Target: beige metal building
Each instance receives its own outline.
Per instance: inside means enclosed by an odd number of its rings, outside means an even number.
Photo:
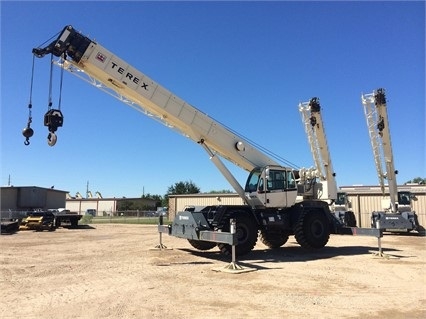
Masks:
[[[347,192],[349,200],[351,204],[351,209],[355,214],[357,221],[357,226],[370,228],[372,211],[382,211],[382,194],[379,186],[346,186],[341,188],[341,191]],[[228,194],[219,194],[201,193],[199,194],[177,195],[169,195],[169,219],[173,219],[177,212],[183,211],[186,206],[228,205],[243,205],[242,199],[236,193]],[[412,207],[418,217],[419,224],[426,228],[426,185],[402,185],[397,187],[399,191],[409,191],[417,198],[412,203]]]
[[[156,200],[148,198],[67,198],[65,208],[73,212],[77,212],[81,214],[85,214],[87,210],[95,210],[95,216],[111,216],[117,213],[121,206],[122,202],[136,202],[147,209],[156,211]]]
[[[348,194],[349,201],[351,202],[352,206],[351,210],[355,213],[357,221],[357,225],[363,227],[370,227],[370,220],[371,212],[376,211],[382,211],[382,199],[383,197],[379,186],[346,186],[340,188]],[[398,191],[409,191],[415,196],[415,200],[412,201],[412,210],[415,211],[420,225],[424,227],[426,226],[426,185],[398,185]]]

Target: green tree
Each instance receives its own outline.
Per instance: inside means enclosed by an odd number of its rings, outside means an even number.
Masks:
[[[423,185],[426,184],[426,178],[417,177],[413,179],[406,182],[405,184],[411,183],[415,183]]]
[[[191,194],[200,193],[200,188],[195,184],[191,181],[186,181],[184,182],[180,181],[169,187],[166,195],[186,194]]]
[[[167,193],[166,193],[162,202],[162,206],[164,207],[168,207],[168,199],[169,195],[186,194],[191,194],[200,193],[200,188],[195,184],[191,181],[180,181],[169,187],[168,188]]]
[[[156,207],[164,207],[163,202],[164,204],[164,200],[163,196],[159,195],[152,195],[149,193],[141,195],[141,198],[145,198],[154,199],[156,202]],[[167,204],[166,206],[168,206]]]

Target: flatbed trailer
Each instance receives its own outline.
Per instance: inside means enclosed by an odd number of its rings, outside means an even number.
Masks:
[[[22,220],[26,215],[24,212],[16,211],[0,211],[0,216],[1,228],[0,233],[3,234],[9,234],[14,233],[18,231]]]
[[[59,227],[63,226],[66,224],[73,228],[78,228],[78,222],[82,217],[82,215],[76,213],[70,212],[65,213],[54,210],[41,210],[39,211],[35,211],[27,212],[27,216],[21,220],[19,228],[21,230],[47,230],[52,231]]]
[[[1,223],[1,228],[0,233],[3,234],[9,234],[17,232],[19,229],[19,221],[17,220],[11,220],[5,221],[7,220],[2,220]]]
[[[59,213],[54,212],[55,218],[55,227],[57,228],[62,226],[65,224],[70,225],[71,228],[77,228],[79,220],[81,219],[83,215],[73,212],[64,213],[58,212]]]

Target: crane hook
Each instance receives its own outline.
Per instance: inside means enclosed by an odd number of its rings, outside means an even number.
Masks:
[[[24,128],[22,132],[23,136],[27,139],[24,141],[24,145],[28,146],[30,144],[29,139],[29,138],[33,136],[34,132],[30,127],[26,127],[28,128]]]
[[[32,118],[33,117],[29,116],[28,123],[27,122],[27,127],[22,130],[22,132],[23,136],[27,139],[24,141],[24,145],[28,146],[30,144],[29,139],[29,138],[33,136],[34,132],[32,128],[30,126],[32,122]]]
[[[57,138],[56,134],[52,132],[49,132],[48,136],[47,137],[47,141],[49,146],[54,146],[56,144]]]

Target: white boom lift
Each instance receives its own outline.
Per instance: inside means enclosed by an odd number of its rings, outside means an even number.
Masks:
[[[299,188],[304,190],[303,184],[314,184],[314,179],[305,171],[296,171],[279,163],[230,129],[222,125],[166,89],[96,42],[79,33],[71,26],[66,26],[53,41],[45,47],[33,49],[33,54],[41,58],[48,54],[59,57],[57,65],[151,117],[158,119],[169,127],[177,130],[204,148],[214,164],[244,201],[247,205],[228,205],[210,206],[179,212],[171,225],[159,225],[159,232],[168,232],[170,235],[188,239],[191,245],[200,250],[209,250],[217,245],[223,254],[231,254],[234,247],[237,255],[248,253],[255,247],[259,232],[261,241],[271,248],[276,248],[284,245],[290,235],[294,235],[298,243],[304,248],[322,248],[327,244],[330,234],[355,234],[354,229],[344,226],[331,214],[327,202],[309,198],[309,194],[300,193],[308,198],[300,202],[296,200]],[[63,117],[60,109],[49,108],[44,121],[49,130],[48,143],[53,146],[56,142],[56,130],[63,125]],[[245,187],[241,186],[223,163],[221,157],[250,172]],[[356,234],[381,237],[381,231],[374,229],[356,229]],[[33,132],[28,121],[28,126],[22,131],[28,145]],[[230,219],[236,220],[236,232],[231,232]]]
[[[319,180],[321,186],[318,190],[317,198],[327,201],[336,217],[345,225],[351,227],[355,227],[356,223],[355,214],[349,210],[350,202],[349,204],[346,192],[338,192],[336,179],[336,175],[333,169],[330,153],[325,132],[324,123],[321,113],[321,108],[319,98],[315,97],[306,102],[299,103],[299,110],[308,140]]]
[[[372,93],[362,95],[361,99],[366,119],[376,168],[380,186],[383,197],[382,204],[384,211],[377,212],[373,212],[371,217],[372,227],[379,227],[385,231],[411,231],[418,228],[417,218],[415,212],[411,210],[411,201],[413,197],[410,192],[398,192],[396,176],[398,172],[394,166],[394,162],[387,110],[386,98],[384,89],[380,88]],[[389,192],[387,195],[385,181],[387,181]]]

